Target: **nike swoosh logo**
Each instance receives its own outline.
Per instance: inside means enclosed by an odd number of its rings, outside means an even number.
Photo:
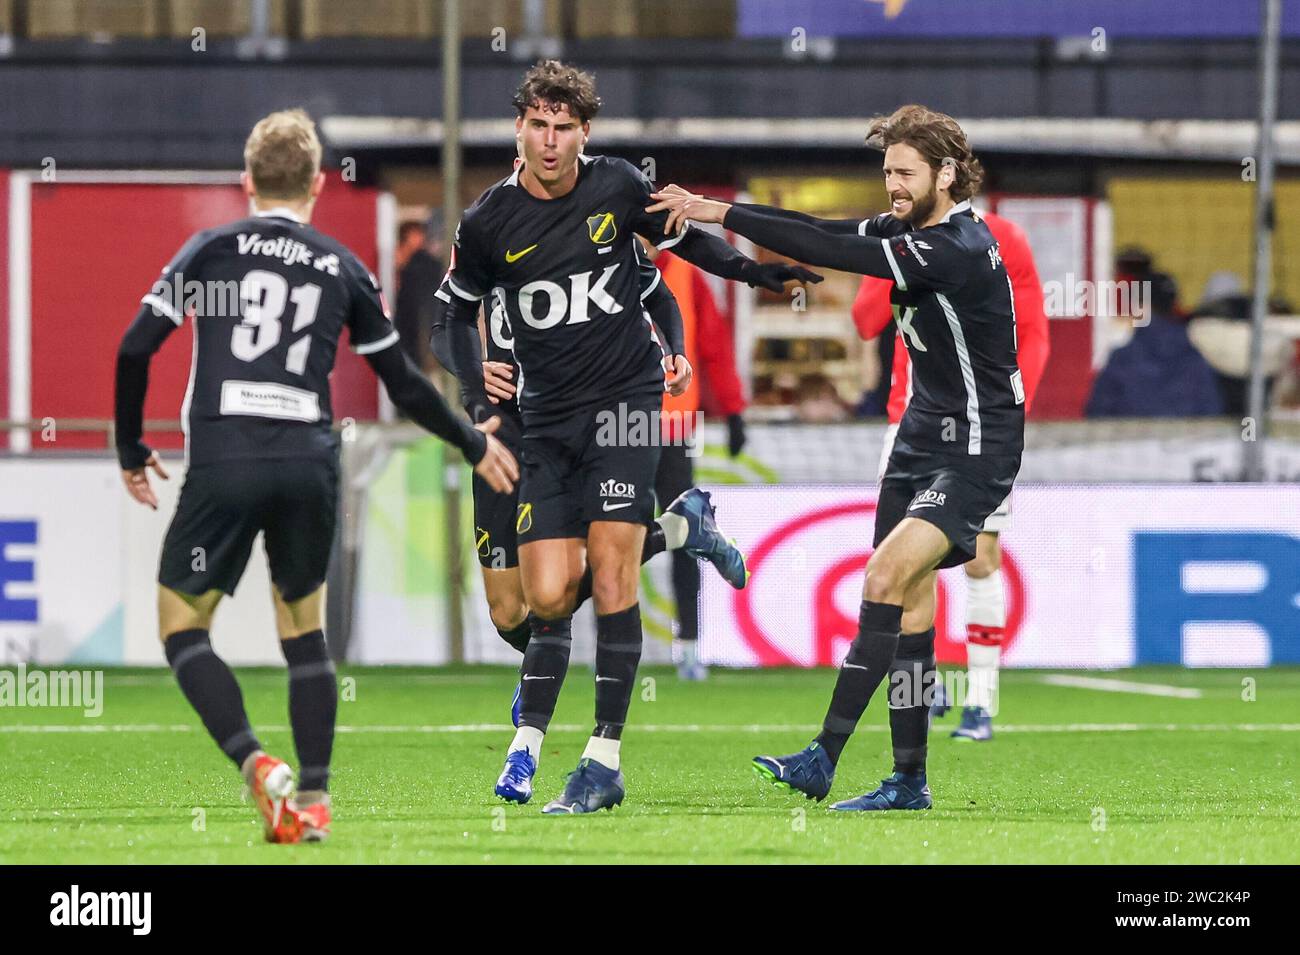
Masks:
[[[843,668],[851,668],[856,669],[867,670],[868,667],[860,665],[856,665],[845,661],[842,665]]]
[[[934,507],[939,506],[935,503],[931,502],[915,504],[908,508],[908,510],[921,509],[930,507]]]
[[[513,263],[538,247],[538,244],[535,244],[517,253],[512,253],[511,251],[507,250],[505,254],[506,263]]]
[[[523,675],[522,679],[526,681],[528,680],[549,679],[555,679],[555,676],[543,676]]]
[[[612,505],[607,501],[603,503],[603,510],[607,512],[632,506],[633,502],[628,502]]]
[[[618,678],[606,677],[600,676],[596,676],[596,683],[604,681],[611,682],[622,682]]]

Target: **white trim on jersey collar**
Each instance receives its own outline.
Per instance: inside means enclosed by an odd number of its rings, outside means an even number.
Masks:
[[[289,219],[295,223],[302,224],[303,220],[297,213],[286,207],[276,207],[268,210],[260,210],[255,213],[255,217],[280,217]]]
[[[521,172],[525,165],[521,162],[518,167],[514,169],[511,175],[505,180],[505,184],[517,187],[520,187],[519,178]],[[589,164],[594,161],[594,157],[590,157],[582,153],[578,153],[578,160],[583,164]]]
[[[971,201],[969,199],[959,202],[951,208],[939,222],[944,223],[948,222],[952,215],[962,212],[971,210]]]

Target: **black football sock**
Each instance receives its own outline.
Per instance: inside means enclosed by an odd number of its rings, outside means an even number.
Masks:
[[[288,665],[290,722],[300,767],[298,787],[306,791],[327,791],[337,712],[338,697],[334,666],[329,657],[323,631],[315,630],[294,638],[281,640],[281,648]]]
[[[515,627],[510,629],[497,628],[500,636],[505,642],[522,654],[526,652],[531,634],[531,625],[527,617]]]
[[[932,701],[933,685],[937,675],[934,651],[935,629],[931,627],[924,632],[901,635],[894,661],[889,670],[889,716],[895,772],[910,774],[925,774],[929,723],[929,705]]]
[[[195,629],[172,633],[164,642],[165,656],[175,675],[184,695],[198,714],[208,732],[225,754],[241,769],[247,757],[262,749],[248,722],[240,687],[232,671],[213,651],[207,630]]]
[[[532,631],[521,668],[521,726],[528,726],[545,733],[552,717],[567,670],[570,655],[572,617],[568,616],[548,621],[531,614],[527,617]]]
[[[898,646],[902,606],[864,601],[861,606],[858,632],[840,669],[821,733],[816,739],[834,763],[838,761],[844,747],[853,732],[873,693],[887,673]]]
[[[699,625],[699,607],[700,575],[699,562],[682,550],[672,552],[672,579],[679,624],[678,639],[685,641],[694,641],[698,639]]]
[[[642,624],[638,603],[624,610],[609,615],[597,615],[595,708],[596,726],[593,736],[619,740],[625,723],[632,694],[635,688],[636,674],[642,650]]]
[[[653,522],[647,526],[640,563],[644,564],[656,555],[665,551],[667,547],[663,529],[657,522]],[[591,596],[593,591],[593,580],[591,567],[587,566],[578,584],[575,608],[582,606]],[[697,592],[698,590],[698,567],[692,559],[692,564],[696,566]]]
[[[656,521],[648,525],[642,552],[641,563],[644,564],[654,556],[667,550],[667,543],[663,527]]]

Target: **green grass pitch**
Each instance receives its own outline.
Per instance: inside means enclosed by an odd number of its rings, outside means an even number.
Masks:
[[[631,714],[622,754],[629,795],[620,808],[591,817],[544,817],[539,807],[559,792],[589,733],[593,694],[590,670],[574,666],[546,743],[532,804],[504,805],[491,794],[509,740],[508,701],[516,677],[508,668],[341,669],[344,685],[334,763],[335,834],[327,844],[284,847],[264,844],[237,774],[204,732],[166,671],[108,670],[103,715],[89,720],[78,709],[0,708],[0,863],[1284,863],[1300,858],[1300,721],[1300,668],[1209,672],[1157,667],[1091,676],[1197,689],[1194,699],[1051,685],[1043,672],[1005,671],[996,738],[988,744],[958,743],[948,738],[956,713],[937,723],[931,737],[929,777],[936,807],[927,813],[831,814],[825,807],[758,781],[749,770],[752,755],[797,750],[815,733],[835,676],[831,671],[714,672],[705,684],[681,684],[669,669],[646,668]],[[890,770],[884,702],[877,696],[842,759],[831,799],[860,794]],[[253,725],[270,751],[293,760],[283,671],[245,670],[239,673]],[[1242,700],[1246,679],[1254,681],[1253,700]]]

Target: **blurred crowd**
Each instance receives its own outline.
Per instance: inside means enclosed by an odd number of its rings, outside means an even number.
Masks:
[[[1194,417],[1224,415],[1239,418],[1247,414],[1251,358],[1251,295],[1239,275],[1226,271],[1213,273],[1199,303],[1188,309],[1180,302],[1180,290],[1172,277],[1158,270],[1149,252],[1133,247],[1120,253],[1115,270],[1117,281],[1149,283],[1150,297],[1142,314],[1119,316],[1112,320],[1128,339],[1112,350],[1095,379],[1085,410],[1086,417]],[[1265,374],[1265,403],[1277,410],[1300,408],[1300,342],[1274,323],[1267,324],[1261,358]],[[1270,316],[1294,315],[1292,303],[1277,297],[1269,302]]]

